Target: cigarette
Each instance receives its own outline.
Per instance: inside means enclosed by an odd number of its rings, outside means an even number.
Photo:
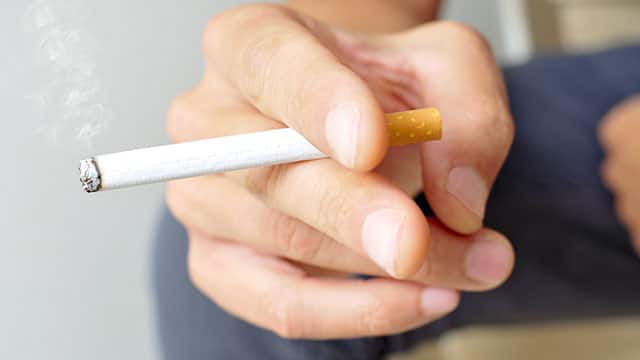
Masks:
[[[140,149],[93,157],[80,161],[80,180],[85,191],[90,193],[154,183],[215,173],[219,173],[255,167],[289,163],[324,158],[328,157],[292,128],[279,129],[162,146]],[[406,145],[441,139],[442,134],[441,114],[436,108],[428,108],[390,114],[386,116],[389,133],[390,146]]]

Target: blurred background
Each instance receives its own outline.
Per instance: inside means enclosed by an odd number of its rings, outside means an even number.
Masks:
[[[207,19],[227,7],[242,3],[234,0],[157,0],[152,2],[140,0],[85,1],[77,0],[3,0],[0,6],[0,43],[4,50],[0,59],[0,101],[6,126],[0,144],[0,162],[3,166],[0,226],[3,230],[0,252],[0,359],[111,359],[116,358],[159,359],[155,337],[149,277],[149,253],[152,228],[162,202],[163,186],[150,186],[89,196],[81,192],[76,169],[78,160],[91,155],[167,143],[164,133],[164,115],[171,99],[194,84],[201,74],[200,36]],[[449,0],[443,17],[458,19],[475,26],[488,37],[503,65],[526,61],[532,54],[562,49],[582,51],[621,43],[640,35],[640,1],[632,0]],[[460,340],[458,335],[448,340],[450,344]]]

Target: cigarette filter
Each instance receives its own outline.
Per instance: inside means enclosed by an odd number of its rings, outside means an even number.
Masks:
[[[90,192],[121,188],[222,172],[323,158],[328,157],[291,128],[280,129],[167,145],[98,156],[80,161],[80,180],[85,191]],[[435,107],[390,114],[386,115],[391,147],[441,139],[442,134],[441,114]]]

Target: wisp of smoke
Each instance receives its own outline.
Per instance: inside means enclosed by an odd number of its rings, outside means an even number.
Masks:
[[[28,7],[24,20],[24,29],[37,37],[36,57],[37,69],[42,81],[37,93],[32,98],[46,120],[39,129],[51,142],[56,143],[60,138],[69,134],[90,146],[93,138],[104,130],[111,118],[111,113],[106,103],[100,80],[96,73],[95,43],[83,28],[81,12],[82,1],[62,0],[37,0]]]

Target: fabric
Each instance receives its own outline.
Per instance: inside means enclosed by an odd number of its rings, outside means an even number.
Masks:
[[[517,255],[515,272],[505,285],[491,292],[463,295],[461,306],[450,316],[419,329],[395,336],[333,341],[299,341],[285,340],[228,315],[191,286],[186,271],[186,234],[180,225],[165,211],[159,223],[153,254],[153,276],[159,337],[164,359],[212,360],[217,359],[379,359],[391,353],[402,351],[451,329],[474,324],[536,323],[552,320],[592,318],[640,313],[640,260],[632,250],[629,236],[615,218],[611,194],[605,189],[599,176],[599,167],[603,156],[596,134],[599,120],[616,104],[635,93],[640,93],[640,45],[587,55],[563,55],[538,58],[524,65],[504,70],[517,130],[514,146],[493,190],[488,206],[486,224],[503,232],[513,241]],[[417,201],[428,214],[428,205],[422,195]]]

